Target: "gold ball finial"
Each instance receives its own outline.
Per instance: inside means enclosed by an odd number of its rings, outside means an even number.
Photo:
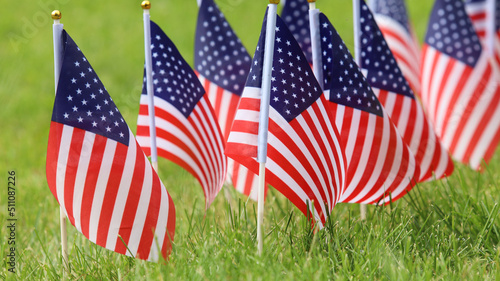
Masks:
[[[60,11],[59,10],[55,10],[53,11],[52,11],[51,15],[52,19],[57,20],[61,19],[62,15]]]
[[[144,9],[149,9],[151,8],[151,4],[150,1],[144,1],[141,3],[141,7]]]
[[[315,0],[308,0],[308,3],[315,3],[317,1]]]
[[[280,2],[280,0],[269,0],[269,3],[272,4],[279,4]]]

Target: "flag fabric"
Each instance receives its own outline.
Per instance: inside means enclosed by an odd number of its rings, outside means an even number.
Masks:
[[[487,0],[466,0],[465,5],[466,11],[470,18],[477,34],[479,38],[483,43],[483,47],[487,45],[485,43],[487,35],[487,23],[488,25],[487,15],[489,12],[487,5]],[[494,65],[500,70],[500,0],[495,0],[495,9],[494,13],[495,21],[494,34],[492,35],[494,39],[493,53],[494,55]]]
[[[207,94],[214,109],[225,140],[227,140],[237,108],[251,64],[251,57],[213,0],[202,0],[199,9],[196,31],[194,54],[194,62],[196,73]],[[228,159],[228,170],[227,181],[233,184],[236,190],[248,196],[253,200],[257,200],[257,189],[258,183],[256,175],[238,163],[235,163],[232,159]]]
[[[286,0],[284,4],[283,8],[281,12],[281,17],[289,29],[292,33],[295,39],[298,43],[305,55],[310,65],[312,64],[312,54],[311,39],[309,23],[309,4],[307,0]]]
[[[487,163],[494,152],[500,138],[500,93],[495,73],[486,53],[482,49],[479,39],[467,15],[462,1],[437,0],[432,10],[423,49],[422,64],[422,103],[427,109],[428,115],[444,145],[455,159],[468,164],[475,169],[479,169],[483,158]]]
[[[157,24],[151,21],[151,45],[153,69],[153,76],[155,115],[158,155],[174,162],[190,172],[201,184],[205,195],[206,209],[210,206],[223,185],[227,169],[226,158],[224,154],[224,140],[213,109],[203,87],[194,72],[182,57],[172,42]],[[137,128],[137,140],[148,156],[151,152],[150,143],[148,107],[146,85],[146,78],[144,78]]]
[[[418,41],[412,26],[410,23],[405,2],[404,0],[372,0],[371,7],[376,21],[403,74],[414,91],[419,94],[421,90],[420,79],[420,49]]]
[[[46,171],[48,186],[72,224],[87,238],[98,245],[119,253],[150,261],[157,261],[160,255],[166,258],[170,252],[175,229],[175,210],[173,202],[159,178],[147,159],[108,93],[83,54],[67,33],[63,31],[64,53],[51,122],[47,152]]]
[[[360,29],[359,39],[361,52],[360,66],[372,89],[387,113],[396,126],[405,143],[409,146],[420,168],[420,177],[416,180],[423,181],[450,176],[453,171],[453,163],[446,150],[441,144],[423,110],[397,64],[395,58],[376,23],[372,14],[364,1],[360,0],[358,22]]]
[[[266,181],[284,195],[306,215],[312,213],[321,227],[341,196],[345,177],[345,158],[338,140],[338,132],[330,121],[332,118],[325,98],[318,83],[315,79],[307,61],[295,39],[279,16],[277,16],[273,58],[273,69],[271,82],[266,173]],[[257,160],[257,142],[265,39],[267,16],[264,22],[252,65],[227,144],[226,154],[252,171],[257,174],[259,166]]]
[[[386,204],[401,197],[413,187],[414,179],[419,179],[419,169],[414,157],[408,146],[404,142],[388,115],[370,87],[341,38],[328,19],[324,14],[319,14],[321,45],[325,94],[329,102],[333,115],[332,123],[336,124],[340,134],[342,147],[344,147],[347,160],[346,188],[339,202],[352,203],[375,204]]]

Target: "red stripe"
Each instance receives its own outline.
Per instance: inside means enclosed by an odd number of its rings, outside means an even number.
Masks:
[[[78,167],[80,159],[80,155],[82,148],[83,142],[85,135],[85,131],[74,127],[66,166],[66,171],[64,185],[64,196],[65,208],[69,219],[72,225],[75,225],[75,220],[73,216],[73,203],[74,191],[75,187],[76,175],[78,171]]]
[[[475,130],[469,143],[468,147],[464,156],[464,162],[469,162],[471,156],[473,152],[477,147],[479,141],[485,132],[486,127],[490,121],[491,117],[496,111],[500,101],[500,91],[497,85],[496,93],[494,95],[487,108],[483,113],[481,120]],[[484,89],[487,83],[487,82],[479,84],[482,86],[480,91],[484,94]],[[475,108],[473,111],[480,110]],[[481,99],[478,96],[477,100]],[[489,70],[492,67],[488,67]]]
[[[148,162],[146,165],[146,159],[138,144],[136,143],[137,148],[136,155],[136,162],[134,168],[132,179],[127,197],[120,227],[118,234],[122,237],[123,240],[128,246],[129,242],[130,236],[134,223],[139,203],[140,195],[141,195],[145,177],[145,169],[151,169]],[[115,251],[119,253],[125,254],[127,250],[125,246],[119,237],[117,237],[115,248]]]
[[[94,143],[92,149],[91,156],[88,168],[83,191],[82,198],[80,219],[81,221],[81,227],[82,233],[85,237],[89,238],[89,229],[91,212],[94,198],[95,191],[100,169],[101,169],[102,161],[107,141],[107,138],[100,135],[96,135],[94,139]]]
[[[59,203],[59,199],[57,196],[56,184],[57,180],[57,166],[59,154],[62,135],[62,129],[64,125],[56,122],[51,121],[51,125],[50,125],[48,142],[46,164],[46,174],[48,185],[52,193]]]
[[[469,77],[472,73],[473,69],[467,66],[462,74],[459,80],[453,86],[455,87],[453,92],[452,97],[448,103],[447,106],[445,117],[443,123],[443,127],[441,130],[442,133],[446,132],[449,123],[449,119],[452,117],[452,113],[461,94],[464,86],[469,79]],[[438,99],[437,105],[439,105],[440,101]],[[449,151],[453,151],[450,148]],[[437,110],[437,106],[436,107]]]
[[[250,98],[242,97],[239,104],[238,109],[239,110],[251,110],[255,111],[260,112],[260,99]]]
[[[472,93],[472,95],[467,103],[467,107],[463,110],[463,114],[460,118],[460,121],[455,132],[453,136],[452,143],[450,144],[449,151],[454,152],[459,141],[461,140],[465,127],[469,120],[471,115],[476,111],[475,107],[481,98],[484,92],[487,82],[490,78],[491,72],[491,67],[489,63],[481,79]],[[478,134],[481,135],[482,129],[475,128],[474,134]],[[467,154],[462,158],[464,163],[468,162],[468,158]],[[457,94],[452,105],[454,108],[459,95]],[[485,124],[478,124],[479,128],[484,128]],[[469,142],[468,147],[471,148],[472,143]],[[468,134],[473,132],[464,132]],[[447,132],[444,129],[443,132]],[[449,113],[451,116],[451,111]]]
[[[231,94],[231,97],[227,114],[226,124],[225,128],[220,128],[224,130],[224,138],[226,142],[228,139],[232,125],[234,120],[240,97],[234,94]]]
[[[117,143],[112,165],[107,183],[99,218],[98,231],[97,230],[96,244],[105,246],[106,244],[111,218],[113,213],[114,207],[122,176],[124,172],[124,167],[128,150],[128,146],[121,143]]]
[[[148,166],[148,168],[152,170],[153,175],[152,180],[151,193],[150,195],[147,213],[142,233],[138,247],[136,257],[142,259],[148,259],[152,247],[158,247],[153,242],[154,237],[160,209],[162,193],[162,187],[158,176],[155,171]]]
[[[167,229],[161,250],[164,258],[167,258],[170,254],[172,250],[172,241],[174,240],[175,232],[176,215],[174,203],[170,195],[167,193],[169,203],[168,218],[167,225]]]
[[[447,58],[446,63],[447,61],[445,71],[442,77],[440,75],[439,80],[440,80],[439,87],[435,104],[435,107],[429,110],[432,110],[434,114],[433,115],[435,119],[437,115],[439,107],[441,103],[441,98],[443,97],[443,93],[445,90],[446,83],[447,85],[449,81],[449,76],[454,68],[455,68],[456,60],[452,59],[448,59]],[[462,88],[456,87],[453,96],[454,98],[456,95],[456,90]],[[433,71],[438,65],[437,63],[433,65]],[[465,81],[461,80],[460,80],[456,82],[463,82]],[[436,57],[441,57],[442,55],[440,54]],[[431,103],[429,97],[429,107]],[[451,84],[454,86],[454,83]],[[428,94],[432,94],[434,93],[430,93]]]

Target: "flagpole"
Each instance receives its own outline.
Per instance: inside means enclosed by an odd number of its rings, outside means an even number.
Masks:
[[[353,0],[353,21],[354,43],[354,55],[355,61],[358,66],[360,66],[361,60],[360,52],[361,48],[360,43],[360,24],[359,20],[360,2],[362,0]],[[360,204],[360,216],[361,220],[366,220],[366,217],[367,209],[365,204]]]
[[[57,90],[63,56],[63,44],[62,40],[63,26],[60,22],[62,15],[59,10],[54,10],[51,14],[52,19],[54,20],[53,25],[53,35],[54,57],[54,69],[55,95],[57,92]],[[66,216],[64,211],[60,206],[60,221],[61,243],[61,249],[64,267],[65,271],[69,271],[68,255],[67,240],[67,223]]]
[[[264,54],[263,69],[261,91],[261,97],[259,121],[258,140],[258,147],[257,162],[259,162],[259,178],[258,201],[257,226],[257,232],[258,252],[261,256],[263,248],[263,224],[264,204],[265,182],[265,164],[267,160],[267,151],[268,129],[269,118],[270,96],[271,84],[272,66],[274,47],[275,34],[277,11],[277,4],[279,4],[280,0],[269,0],[268,9],[266,31]]]
[[[151,156],[151,160],[152,166],[157,173],[158,171],[157,148],[156,137],[156,133],[154,99],[154,89],[152,75],[152,58],[151,47],[150,14],[150,9],[151,5],[150,1],[144,1],[140,4],[143,9],[144,35],[145,59],[146,87],[147,91],[148,103],[148,109],[150,136]]]
[[[486,0],[486,36],[485,40],[486,50],[489,56],[492,57],[494,56],[495,35],[496,23],[496,0]]]
[[[324,89],[323,73],[322,68],[321,45],[319,21],[319,9],[317,9],[315,4],[316,0],[308,0],[309,4],[309,23],[311,38],[312,58],[313,70],[314,74],[322,89]]]

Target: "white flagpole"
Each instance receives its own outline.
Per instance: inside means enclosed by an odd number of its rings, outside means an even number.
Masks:
[[[53,25],[53,35],[54,57],[54,69],[55,95],[57,92],[57,88],[62,64],[63,56],[63,44],[62,40],[63,26],[60,22],[61,16],[61,12],[55,9],[51,14],[52,19],[54,20]],[[66,215],[63,209],[60,207],[60,221],[61,243],[61,249],[64,267],[65,270],[69,270],[68,256],[67,239],[67,225]]]
[[[257,160],[259,163],[259,180],[258,199],[257,230],[258,252],[261,256],[263,248],[263,225],[265,180],[265,164],[267,160],[267,151],[268,129],[269,117],[270,97],[271,83],[272,67],[274,47],[275,34],[277,10],[277,4],[279,4],[279,0],[270,0],[268,7],[264,55],[262,80],[261,91],[261,97],[259,121],[258,140],[258,151]]]
[[[150,130],[151,161],[153,168],[158,173],[157,147],[156,138],[155,112],[154,103],[154,89],[152,75],[152,63],[151,42],[150,19],[150,11],[151,3],[148,1],[144,1],[140,4],[143,9],[144,35],[145,59],[146,86],[147,90],[148,104],[148,111]]]
[[[361,59],[360,52],[361,48],[360,43],[360,21],[359,23],[360,0],[353,0],[353,20],[354,42],[354,48],[355,62],[360,66]],[[366,220],[366,217],[367,209],[365,204],[361,204],[360,207],[360,216],[362,220]]]
[[[313,64],[313,70],[314,74],[322,89],[324,90],[324,86],[322,66],[321,45],[319,21],[319,9],[316,9],[316,0],[308,0],[309,4],[309,23],[311,39],[312,56]]]
[[[496,23],[496,0],[486,0],[486,36],[485,40],[486,52],[488,53],[489,57],[493,57],[494,56],[494,52]]]

